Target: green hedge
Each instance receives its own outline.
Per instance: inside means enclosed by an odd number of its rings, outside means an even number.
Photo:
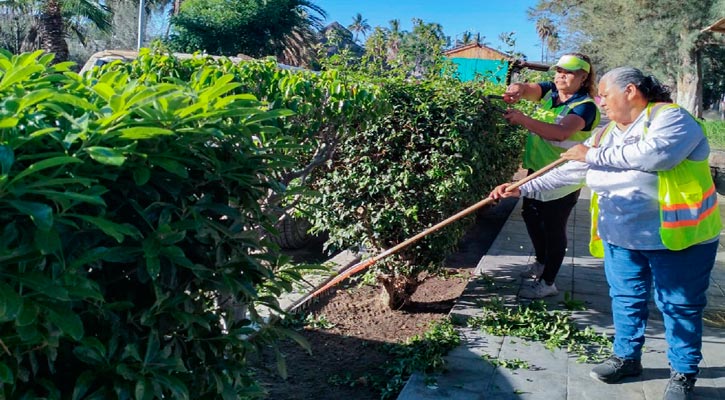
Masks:
[[[316,229],[330,231],[330,245],[340,248],[361,245],[374,253],[393,246],[486,197],[495,185],[509,180],[518,167],[524,134],[508,125],[484,97],[496,88],[479,83],[462,83],[455,80],[442,77],[433,80],[419,81],[391,78],[380,81],[391,111],[375,123],[370,129],[359,131],[344,140],[337,154],[331,171],[319,181],[315,225]],[[430,235],[379,264],[385,274],[405,276],[414,286],[417,274],[423,270],[435,270],[455,247],[473,218],[468,218]]]
[[[70,64],[49,65],[51,57],[36,53],[17,56],[0,53],[0,338],[0,398],[146,399],[153,398],[233,399],[256,396],[262,392],[248,372],[245,358],[258,345],[295,333],[270,324],[256,313],[256,306],[278,309],[277,296],[299,279],[302,271],[286,264],[273,245],[261,239],[260,231],[274,231],[274,203],[294,193],[279,180],[300,166],[294,155],[309,147],[310,137],[297,125],[305,118],[306,84],[337,105],[308,108],[329,118],[350,113],[348,102],[372,103],[374,97],[354,85],[347,85],[329,76],[319,78],[317,86],[289,73],[277,73],[276,66],[261,62],[238,68],[225,61],[181,61],[164,55],[147,53],[131,65],[112,64],[83,77],[69,71]],[[268,104],[269,95],[249,94],[249,88],[263,88],[277,85],[268,91],[285,93]],[[283,106],[296,105],[297,115]],[[269,77],[260,86],[257,75]]]

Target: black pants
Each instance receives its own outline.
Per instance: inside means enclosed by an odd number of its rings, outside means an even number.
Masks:
[[[534,247],[536,260],[545,266],[541,279],[548,284],[553,284],[566,254],[567,242],[566,227],[569,216],[578,199],[580,191],[578,190],[562,198],[545,202],[528,198],[523,198],[522,215],[526,225],[528,233]]]

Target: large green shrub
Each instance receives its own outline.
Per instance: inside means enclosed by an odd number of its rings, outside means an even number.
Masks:
[[[295,114],[274,122],[286,134],[264,138],[273,148],[278,140],[283,144],[276,148],[276,152],[287,156],[288,163],[273,171],[277,180],[291,197],[276,214],[282,218],[299,202],[306,200],[306,196],[299,195],[308,185],[308,181],[315,170],[330,160],[343,138],[363,129],[369,121],[374,120],[386,107],[386,103],[379,101],[379,89],[376,85],[339,74],[336,70],[317,72],[298,69],[282,69],[273,59],[236,63],[226,58],[213,58],[205,55],[183,60],[162,52],[142,49],[138,58],[132,62],[126,63],[116,62],[105,66],[93,74],[100,75],[115,71],[122,71],[142,82],[170,82],[185,81],[200,68],[205,68],[208,74],[204,79],[215,80],[224,75],[232,75],[240,85],[233,93],[250,93],[267,104],[270,109],[289,109]],[[264,202],[269,205],[276,205],[279,200],[274,192],[269,194],[273,197]],[[295,146],[283,145],[289,135],[295,138]]]
[[[480,83],[468,84],[442,77],[419,81],[390,78],[382,82],[391,111],[368,129],[347,137],[342,143],[329,173],[318,182],[320,193],[315,221],[316,228],[330,231],[330,245],[342,248],[362,245],[374,254],[399,243],[460,210],[486,197],[496,184],[509,180],[519,165],[523,134],[506,124],[484,96],[493,89]],[[380,264],[383,274],[382,280],[390,295],[390,305],[395,308],[406,302],[418,283],[418,272],[434,269],[455,247],[471,219],[469,218],[430,235]]]
[[[282,334],[294,335],[258,316],[257,305],[278,309],[276,296],[289,288],[301,272],[283,264],[283,258],[258,235],[275,222],[265,209],[271,193],[285,194],[285,187],[275,178],[296,167],[291,155],[301,147],[285,119],[293,113],[279,106],[271,107],[239,89],[257,84],[208,65],[199,65],[187,75],[171,79],[150,79],[152,65],[145,76],[135,76],[117,66],[85,78],[68,71],[69,64],[49,65],[51,57],[37,53],[14,56],[2,52],[0,56],[0,324],[0,398],[146,399],[153,398],[236,399],[261,393],[246,370],[246,357],[256,344],[272,342]]]

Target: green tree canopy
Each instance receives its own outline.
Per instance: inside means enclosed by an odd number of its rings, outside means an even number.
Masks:
[[[303,53],[305,47],[311,48],[314,30],[321,28],[321,22],[325,15],[323,10],[308,0],[269,0],[264,2],[256,0],[187,0],[182,3],[179,13],[171,18],[176,32],[170,36],[171,47],[177,51],[192,52],[201,50],[218,55],[235,55],[241,53],[255,57],[274,55],[280,58],[290,57],[288,50],[296,46],[302,48],[297,54]]]
[[[696,115],[702,115],[702,77],[715,75],[717,71],[702,71],[703,61],[709,47],[724,45],[722,35],[715,37],[711,32],[702,32],[703,28],[725,15],[725,0],[587,0],[541,0],[531,12],[533,18],[548,17],[560,27],[560,36],[569,46],[590,55],[601,68],[605,70],[618,66],[629,65],[653,74],[674,89],[677,102]]]

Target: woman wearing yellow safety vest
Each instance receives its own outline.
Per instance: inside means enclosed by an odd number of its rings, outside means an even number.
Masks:
[[[583,144],[572,147],[561,155],[564,159],[573,160],[507,194],[507,184],[498,186],[490,195],[494,198],[524,195],[565,185],[586,183],[592,190],[593,235],[590,249],[594,256],[603,256],[606,276],[609,284],[615,332],[612,357],[592,370],[590,376],[607,383],[613,383],[629,376],[638,376],[642,371],[641,359],[648,313],[647,303],[654,282],[655,302],[663,314],[671,376],[663,398],[670,400],[691,398],[702,355],[702,318],[711,271],[715,261],[721,224],[715,189],[708,166],[709,145],[698,122],[686,111],[671,102],[669,91],[654,78],[634,68],[622,67],[610,71],[602,77],[598,87],[602,107],[612,122]]]
[[[590,137],[599,120],[599,111],[592,97],[596,94],[595,72],[587,56],[575,53],[562,56],[555,66],[556,72],[553,82],[533,83],[515,83],[509,86],[503,96],[506,103],[514,103],[522,99],[540,102],[534,117],[527,116],[517,110],[510,109],[503,115],[510,123],[522,126],[530,131],[523,157],[523,166],[530,174],[559,158],[560,153]],[[579,185],[525,196],[522,207],[522,215],[535,251],[535,258],[520,275],[535,280],[522,290],[520,296],[528,298],[541,298],[558,294],[555,280],[565,256],[567,245],[566,227],[568,218],[579,197]]]

